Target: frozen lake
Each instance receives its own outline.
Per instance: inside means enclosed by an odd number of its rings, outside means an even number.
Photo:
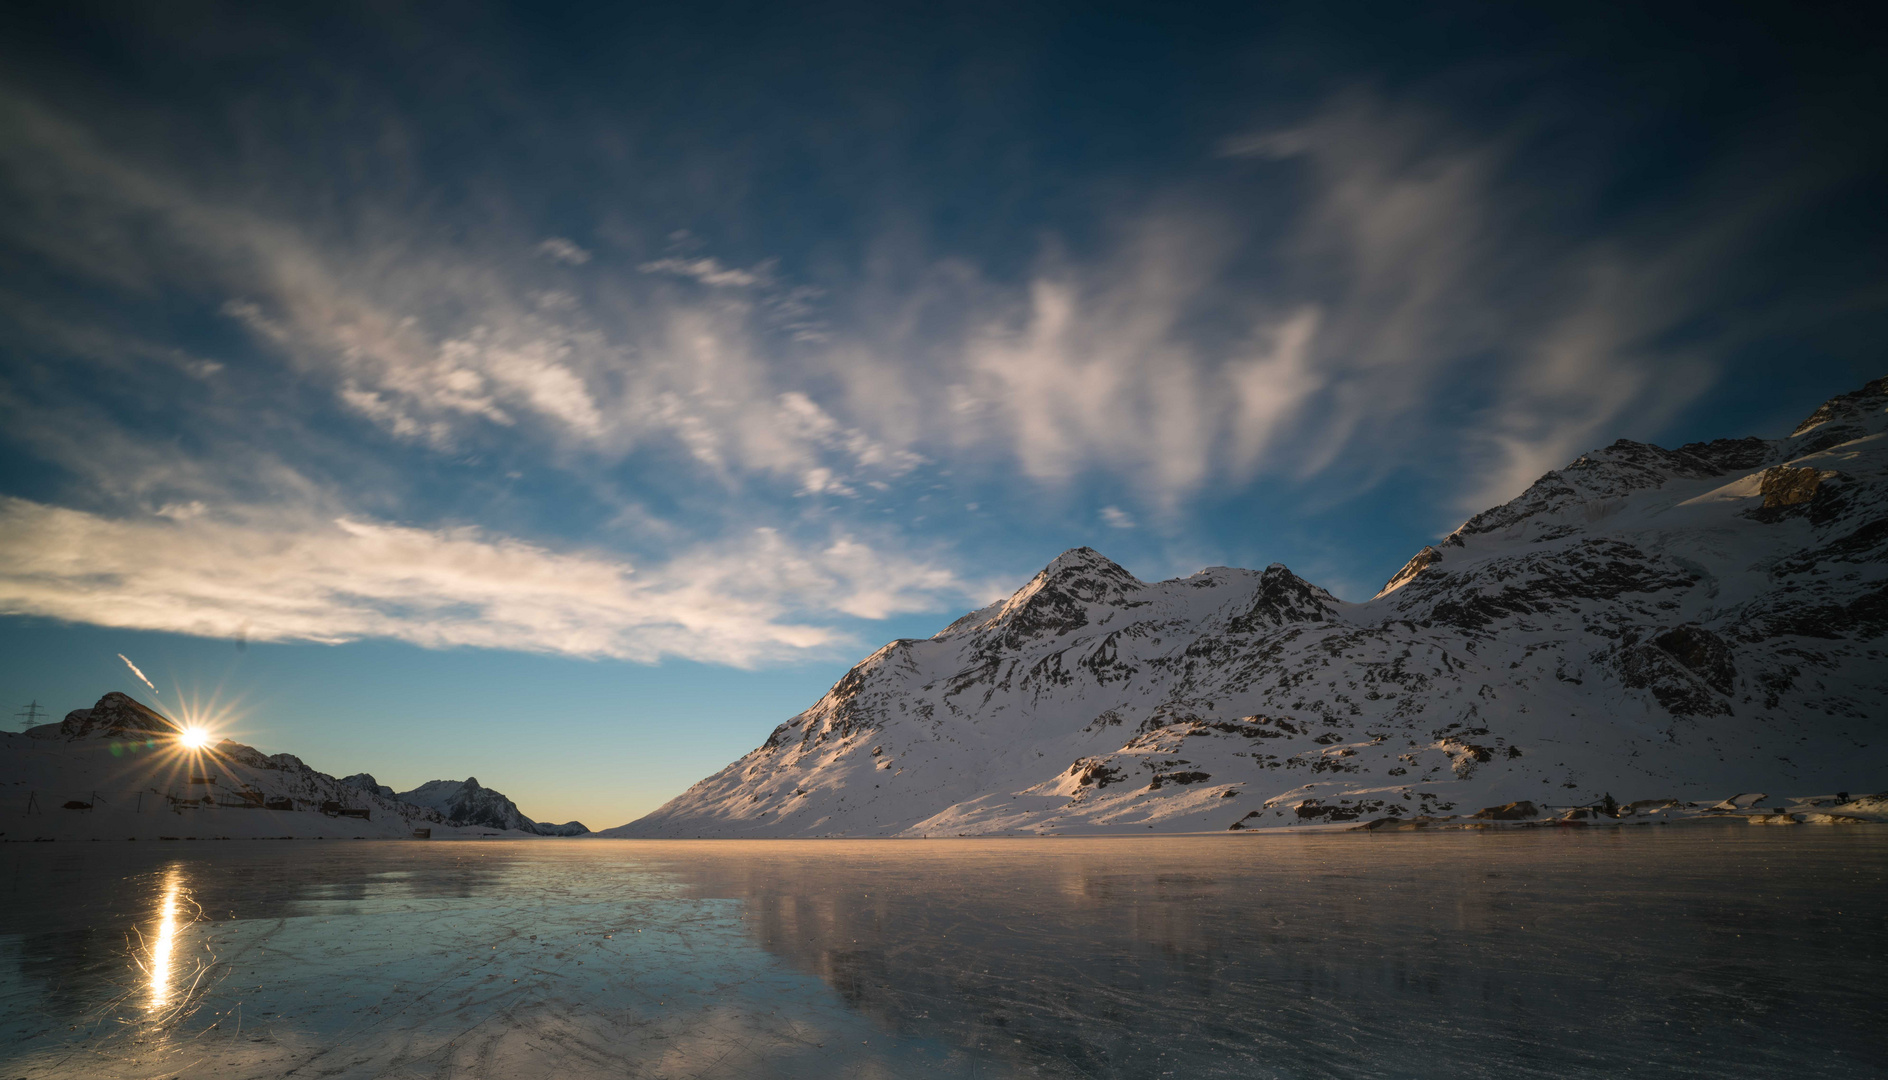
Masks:
[[[656,841],[55,843],[0,846],[0,1077],[15,1077],[1144,1077],[1880,1077],[1888,1069],[1888,828],[1759,828],[1737,825],[1610,830],[1054,840],[662,842]]]

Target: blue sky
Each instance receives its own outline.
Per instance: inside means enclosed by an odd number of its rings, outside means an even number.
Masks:
[[[159,703],[218,701],[243,740],[397,785],[475,774],[541,818],[619,825],[751,747],[882,640],[921,634],[1019,584],[1062,549],[1089,543],[1148,579],[1278,560],[1351,600],[1365,598],[1419,546],[1587,449],[1623,437],[1664,443],[1785,430],[1823,398],[1881,374],[1886,307],[1882,53],[1859,15],[1782,6],[1244,5],[333,5],[310,7],[10,4],[0,21],[0,572],[0,697],[65,710],[135,683],[121,652],[156,682]]]

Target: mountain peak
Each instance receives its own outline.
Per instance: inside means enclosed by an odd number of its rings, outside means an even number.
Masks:
[[[957,619],[937,635],[941,638],[968,631],[981,632],[1000,629],[1005,640],[1011,641],[1045,632],[1063,633],[1087,623],[1086,605],[1114,606],[1125,602],[1127,594],[1145,585],[1129,572],[1092,548],[1082,546],[1063,551],[1008,598]]]
[[[1046,594],[1069,597],[1086,603],[1111,605],[1121,603],[1126,592],[1141,588],[1144,584],[1126,569],[1091,548],[1084,546],[1069,549],[1056,557],[1028,583],[1013,595],[1005,606],[1005,611],[1013,611]]]
[[[1258,587],[1247,610],[1229,623],[1228,630],[1237,633],[1262,632],[1296,622],[1322,622],[1334,616],[1337,599],[1327,591],[1301,578],[1282,563],[1271,563],[1259,576]]]
[[[1814,441],[1822,446],[1835,445],[1828,439],[1835,436],[1842,442],[1883,429],[1888,418],[1888,376],[1868,383],[1856,390],[1833,397],[1822,404],[1791,433],[1792,438],[1804,436],[1819,428],[1828,428],[1827,436],[1818,436]]]
[[[1878,566],[1888,559],[1888,536],[1875,526],[1888,499],[1888,443],[1868,435],[1888,422],[1888,383],[1834,399],[1798,440],[1721,439],[1672,449],[1623,440],[1590,452],[1408,560],[1374,601],[1347,604],[1276,563],[1261,571],[1217,569],[1145,584],[1089,548],[1066,550],[1009,597],[962,618],[934,639],[881,649],[759,747],[614,836],[920,836],[1231,831],[1301,827],[1481,827],[1545,796],[1571,821],[1601,824],[1594,803],[1642,821],[1697,814],[1716,791],[1839,791],[1888,769],[1888,744],[1857,741],[1855,718],[1888,714],[1877,658],[1888,631]]]
[[[146,737],[154,735],[176,735],[178,726],[160,714],[124,693],[113,691],[102,696],[91,709],[72,710],[59,726],[59,734],[68,738],[101,737]]]
[[[1138,583],[1131,573],[1094,549],[1086,546],[1078,546],[1064,551],[1049,562],[1037,576],[1053,578],[1075,573],[1099,573],[1123,578]]]

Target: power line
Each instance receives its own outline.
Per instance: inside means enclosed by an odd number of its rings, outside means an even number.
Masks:
[[[24,729],[36,726],[41,722],[42,717],[46,716],[44,709],[39,705],[35,699],[25,708],[13,714],[22,721],[21,725]]]

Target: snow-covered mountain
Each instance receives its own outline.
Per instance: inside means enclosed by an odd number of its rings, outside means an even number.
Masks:
[[[71,711],[60,723],[43,725],[21,733],[0,733],[0,840],[52,838],[143,839],[238,837],[406,837],[423,828],[436,837],[507,835],[573,835],[585,831],[581,825],[537,826],[502,795],[467,783],[433,782],[477,790],[484,798],[467,800],[470,809],[506,811],[496,821],[488,814],[460,814],[398,796],[364,772],[341,780],[313,769],[291,754],[269,755],[230,740],[196,750],[184,746],[177,724],[129,696],[113,691],[90,708]]]
[[[1453,815],[1526,816],[1601,800],[1717,799],[1734,793],[1874,791],[1888,778],[1888,380],[1830,400],[1786,438],[1722,440],[1669,450],[1625,440],[1585,455],[1418,553],[1370,602],[1346,603],[1277,564],[1260,571],[1214,567],[1187,578],[1147,584],[1087,547],[1064,552],[1008,599],[960,618],[930,639],[893,641],[858,664],[811,708],[779,726],[760,747],[649,815],[601,836],[846,836],[1221,830]]]

